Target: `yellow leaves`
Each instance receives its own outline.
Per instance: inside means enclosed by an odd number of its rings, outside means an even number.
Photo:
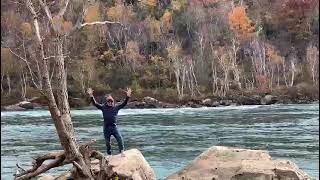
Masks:
[[[157,6],[157,0],[147,0],[147,3],[150,8],[153,8]]]
[[[173,29],[172,28],[172,13],[167,10],[166,10],[163,16],[162,15],[160,22],[161,20],[161,26],[162,32],[166,33],[170,31],[169,30]]]
[[[229,22],[231,29],[232,29],[239,35],[243,37],[248,37],[253,32],[255,27],[253,26],[251,21],[247,15],[244,7],[240,6],[239,6],[237,7],[236,7],[228,14],[229,18]]]
[[[23,34],[23,35],[28,36],[30,36],[32,33],[32,27],[30,23],[26,22],[22,23],[20,27],[21,31]]]
[[[125,7],[122,2],[121,4],[117,4],[117,5],[108,9],[107,12],[108,19],[109,19],[113,21],[118,21],[122,22],[126,20],[127,20],[131,21],[133,18],[134,17],[134,13],[131,7]]]
[[[150,16],[149,16],[144,20],[146,21],[144,21],[147,27],[149,33],[149,37],[151,41],[155,42],[159,42],[161,38],[161,34],[160,21],[159,21],[154,18]]]
[[[90,5],[88,8],[84,18],[85,22],[90,22],[99,21],[101,17],[100,18],[100,13],[99,4],[97,3],[93,3],[95,4]]]

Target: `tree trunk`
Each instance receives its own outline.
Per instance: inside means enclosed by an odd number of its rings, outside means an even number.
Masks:
[[[181,83],[181,97],[185,96],[184,95],[184,90],[185,78],[186,72],[186,68],[184,65],[183,69]]]
[[[285,85],[288,87],[287,79],[286,74],[285,63],[283,63],[283,74],[285,82]]]
[[[273,66],[271,69],[270,85],[270,89],[272,92],[273,87],[273,83],[274,71]]]
[[[279,66],[277,63],[277,86],[279,89],[280,85],[280,73]]]
[[[292,87],[294,83],[295,73],[296,69],[295,68],[295,64],[292,60],[291,62],[291,78],[290,87]]]
[[[4,92],[3,85],[4,74],[1,74],[1,94]]]
[[[11,94],[11,82],[9,73],[8,72],[6,76],[7,80],[8,90],[8,94]]]
[[[20,79],[21,91],[21,95],[22,99],[26,99],[26,84],[25,75],[22,65],[20,66],[21,68]]]
[[[43,91],[48,101],[49,110],[57,131],[58,136],[65,153],[67,160],[79,165],[80,167],[76,166],[79,173],[77,179],[93,179],[90,171],[90,167],[85,163],[84,159],[79,150],[76,141],[74,137],[74,132],[71,120],[70,110],[68,100],[66,75],[63,52],[62,40],[58,38],[57,49],[58,47],[58,56],[56,60],[58,67],[56,74],[57,74],[57,82],[59,83],[57,87],[57,96],[58,104],[53,94],[48,68],[47,60],[45,57],[45,53],[44,49],[43,40],[40,34],[40,30],[38,21],[37,16],[32,3],[31,0],[27,0],[26,4],[32,14],[34,15],[33,22],[35,28],[35,32],[40,49],[40,55],[41,59],[39,63],[41,68],[41,73],[43,85]],[[43,8],[47,11],[46,7]]]
[[[177,71],[177,69],[173,72],[175,72],[176,82],[176,87],[179,99],[181,99],[180,84],[179,77],[180,79],[180,73],[179,68]]]

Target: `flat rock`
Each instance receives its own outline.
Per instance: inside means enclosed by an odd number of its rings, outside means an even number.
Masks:
[[[305,180],[312,179],[306,173],[301,170],[292,162],[285,160],[272,160],[271,156],[266,151],[258,150],[251,150],[227,147],[219,146],[213,146],[201,154],[183,169],[167,178],[167,180],[231,180],[295,180]]]
[[[154,171],[145,159],[140,151],[136,149],[132,149],[124,152],[125,156],[126,157],[121,157],[121,155],[114,155],[108,158],[109,162],[108,166],[114,172],[118,175],[122,177],[126,177],[126,179],[139,180],[155,180],[156,178]],[[100,170],[99,164],[99,160],[97,160],[90,162],[92,163],[91,167],[94,172],[99,172]]]

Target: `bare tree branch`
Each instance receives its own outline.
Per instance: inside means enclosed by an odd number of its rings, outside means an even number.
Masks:
[[[28,60],[24,58],[19,55],[13,51],[12,50],[11,48],[8,48],[10,52],[20,59],[21,60],[25,62],[29,71],[31,79],[33,83],[36,87],[38,89],[41,91],[41,90],[38,85],[35,81],[34,78],[34,74],[30,66],[30,62],[26,61]]]
[[[70,1],[71,0],[65,0],[65,5],[64,3],[63,9],[62,7],[58,14],[59,16],[63,16],[67,8]]]
[[[94,21],[96,22],[85,23],[81,24],[81,28],[85,26],[93,25],[97,25],[112,24],[118,24],[123,25],[119,22],[105,21]]]
[[[19,174],[15,174],[16,178],[15,180],[21,180],[28,179],[32,177],[34,177],[42,173],[47,171],[52,168],[72,163],[75,167],[76,166],[81,172],[82,170],[81,166],[78,163],[73,160],[67,160],[65,157],[65,153],[66,152],[63,151],[59,152],[54,152],[43,155],[35,158],[32,169],[26,170],[25,170],[17,164],[17,167],[23,171]],[[79,148],[84,148],[91,145],[95,143],[96,141],[97,140],[93,139],[89,141],[84,143],[81,143]],[[95,153],[89,153],[95,155],[92,157],[96,157],[103,158],[103,154],[97,151],[91,151]],[[49,160],[52,159],[54,160],[48,164],[43,164],[45,160]]]

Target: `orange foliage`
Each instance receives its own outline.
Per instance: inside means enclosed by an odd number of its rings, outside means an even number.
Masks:
[[[150,8],[153,8],[157,6],[157,0],[147,0],[147,3]]]
[[[233,29],[236,33],[242,37],[246,37],[250,36],[252,32],[253,32],[255,27],[252,24],[252,22],[247,15],[244,7],[240,6],[236,7],[229,13],[229,22],[231,29]]]

